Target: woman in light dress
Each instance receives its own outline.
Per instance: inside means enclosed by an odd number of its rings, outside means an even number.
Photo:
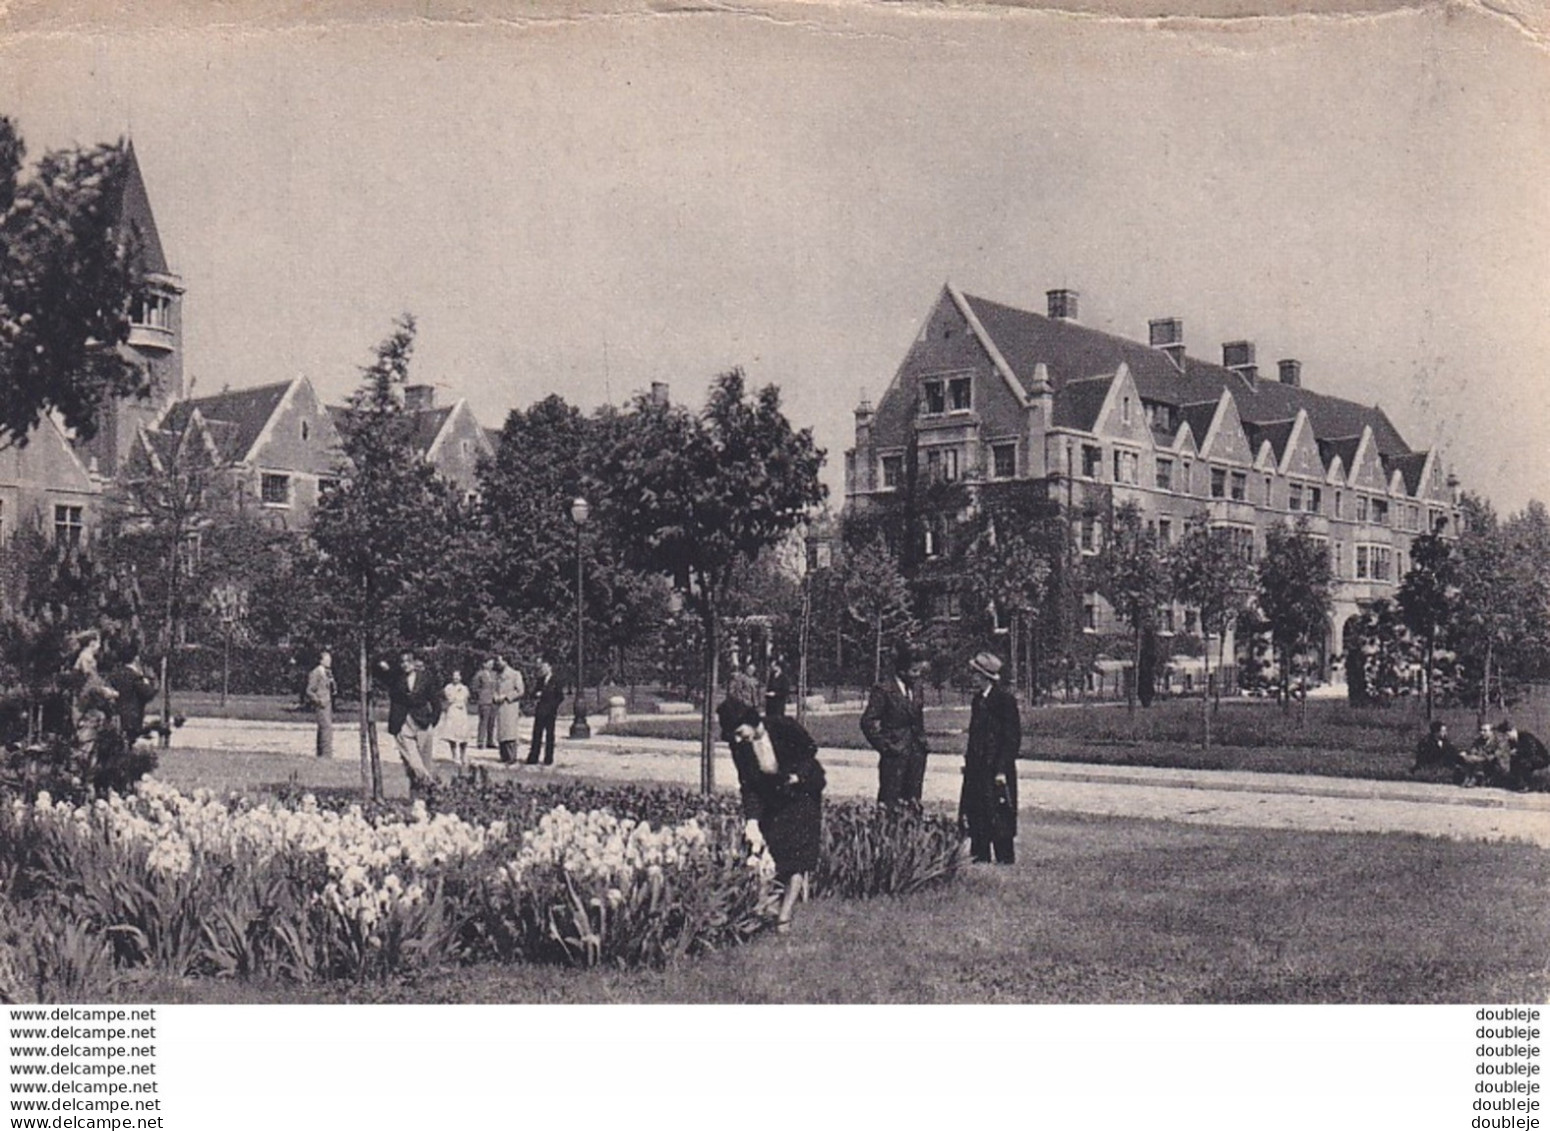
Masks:
[[[467,769],[468,763],[467,749],[471,731],[468,710],[470,689],[463,681],[460,670],[452,670],[450,681],[443,689],[443,710],[441,722],[441,738],[450,746],[453,759],[460,769]]]

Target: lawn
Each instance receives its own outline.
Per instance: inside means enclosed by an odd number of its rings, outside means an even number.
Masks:
[[[150,1002],[714,1002],[1335,1003],[1543,1001],[1550,992],[1550,853],[1523,846],[1447,842],[1410,836],[1335,834],[1187,827],[1149,821],[1058,816],[1029,821],[1018,844],[1019,863],[1009,868],[977,867],[948,889],[897,899],[814,902],[801,911],[794,932],[656,971],[628,972],[488,965],[447,970],[410,983],[315,987],[156,979],[125,986],[119,997]]]
[[[1213,747],[1201,747],[1202,705],[1198,700],[1161,700],[1148,709],[1127,710],[1122,704],[1023,708],[1023,756],[1061,762],[1311,774],[1379,780],[1407,780],[1415,743],[1426,727],[1415,703],[1383,708],[1354,709],[1342,701],[1317,700],[1307,703],[1306,716],[1295,706],[1289,712],[1266,700],[1226,700],[1213,716]],[[961,752],[968,723],[966,706],[927,707],[927,732],[934,751]],[[822,748],[866,748],[859,726],[859,714],[810,715],[805,724]],[[662,738],[698,739],[698,718],[641,716],[610,728],[613,733]],[[1455,741],[1467,744],[1474,731],[1473,711],[1440,711]],[[1522,724],[1543,734],[1541,706],[1531,704],[1517,712]]]

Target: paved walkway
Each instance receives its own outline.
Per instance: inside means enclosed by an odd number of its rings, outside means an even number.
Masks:
[[[1019,764],[1023,810],[1150,818],[1201,824],[1355,832],[1401,832],[1468,840],[1517,840],[1550,848],[1550,794],[1519,794],[1417,782],[1379,782],[1318,776],[1145,768],[1028,761]],[[583,742],[567,740],[562,718],[556,756],[561,769],[607,780],[667,782],[695,786],[699,779],[697,743],[596,734]],[[307,723],[190,719],[173,741],[181,748],[304,756],[313,754],[313,727]],[[819,754],[827,772],[831,796],[872,797],[876,788],[876,757],[865,751],[826,749]],[[926,801],[956,802],[961,757],[935,754],[928,765]],[[359,750],[355,726],[339,725],[335,737],[336,758],[354,761]],[[718,751],[715,780],[724,789],[735,784],[735,771],[723,746]],[[478,761],[495,765],[494,751],[470,750]],[[549,771],[519,768],[502,773],[541,775]],[[384,734],[383,758],[392,759],[391,744]]]

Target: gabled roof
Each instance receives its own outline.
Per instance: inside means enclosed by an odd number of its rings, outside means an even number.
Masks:
[[[1183,406],[1181,412],[1181,428],[1188,424],[1197,450],[1203,444],[1218,410],[1219,397],[1208,401],[1204,401]]]
[[[138,233],[141,268],[148,273],[165,275],[170,273],[151,208],[148,194],[133,146],[132,140],[127,146],[127,171],[119,206],[119,225],[129,227]]]
[[[1385,470],[1391,473],[1397,471],[1401,474],[1406,491],[1410,496],[1418,496],[1423,482],[1423,476],[1430,452],[1416,452],[1405,455],[1383,456],[1382,460]]]
[[[428,453],[451,415],[455,406],[449,406],[421,410],[411,413],[414,422],[416,447],[422,456]]]
[[[1287,444],[1292,434],[1295,421],[1290,419],[1265,423],[1256,423],[1245,420],[1243,424],[1245,434],[1249,442],[1251,450],[1257,458],[1262,444],[1266,442],[1270,443],[1275,462],[1278,466],[1284,457]]]
[[[1267,424],[1294,419],[1299,409],[1306,409],[1316,437],[1358,436],[1364,426],[1371,427],[1380,454],[1409,454],[1411,450],[1382,410],[1270,379],[1250,378],[1217,365],[1186,356],[1182,372],[1162,350],[1069,321],[1058,320],[965,294],[963,300],[1025,390],[1030,388],[1036,366],[1043,362],[1056,392],[1058,421],[1060,396],[1067,383],[1115,372],[1122,362],[1129,368],[1141,398],[1184,407],[1208,401],[1214,407],[1224,389],[1231,390],[1241,418],[1247,423]],[[1199,426],[1193,428],[1197,437],[1205,434]]]
[[[185,427],[191,413],[197,409],[207,425],[223,457],[236,463],[245,459],[293,383],[288,381],[248,389],[228,391],[210,396],[180,401],[171,406],[158,427],[175,433]]]
[[[1055,399],[1053,417],[1053,425],[1087,431],[1093,431],[1114,379],[1114,374],[1100,377],[1070,381]]]
[[[1321,457],[1327,467],[1331,464],[1333,457],[1339,456],[1347,473],[1349,473],[1361,439],[1360,435],[1353,435],[1334,439],[1321,439],[1317,441]]]

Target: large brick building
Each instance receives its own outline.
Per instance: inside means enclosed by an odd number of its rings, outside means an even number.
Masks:
[[[904,490],[907,458],[913,443],[919,476],[968,483],[1027,480],[1067,515],[1080,554],[1098,553],[1103,524],[1094,504],[1136,503],[1164,543],[1180,538],[1186,523],[1204,512],[1211,524],[1236,530],[1245,556],[1261,554],[1269,525],[1306,519],[1310,532],[1329,546],[1337,588],[1325,652],[1338,651],[1346,622],[1375,598],[1393,598],[1408,566],[1412,538],[1431,529],[1457,532],[1456,488],[1435,451],[1412,450],[1381,408],[1306,389],[1297,359],[1279,360],[1273,377],[1260,374],[1252,341],[1225,342],[1220,365],[1188,355],[1179,318],[1153,319],[1144,343],[1081,326],[1075,291],[1048,291],[1046,313],[1039,314],[964,294],[947,284],[876,408],[864,402],[855,412],[855,447],[846,456],[846,506],[861,509]],[[1112,611],[1094,594],[1084,600],[1086,628],[1096,633],[1113,629]]]

